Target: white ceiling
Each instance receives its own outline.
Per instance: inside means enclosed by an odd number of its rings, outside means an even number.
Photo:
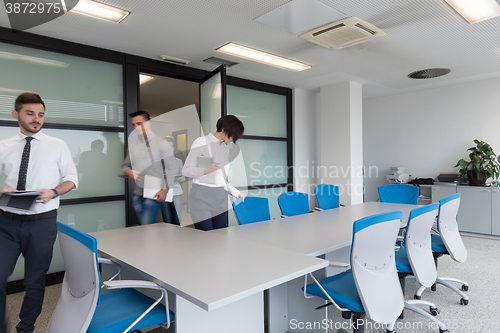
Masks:
[[[68,13],[52,21],[28,30],[29,32],[155,59],[163,54],[192,61],[188,66],[212,71],[217,66],[201,61],[211,56],[215,56],[235,61],[240,64],[227,69],[229,75],[292,88],[296,87],[311,90],[334,83],[352,80],[363,84],[363,94],[365,99],[500,76],[500,17],[470,25],[443,0],[376,0],[366,1],[344,0],[318,0],[347,16],[356,16],[369,22],[386,32],[387,36],[344,49],[333,51],[308,42],[288,32],[254,21],[258,17],[290,1],[282,0],[101,0],[101,2],[130,11],[131,15],[119,24],[115,24],[72,13]],[[214,50],[228,42],[234,42],[313,65],[311,69],[300,72],[292,72],[219,53]],[[413,80],[406,77],[412,71],[434,67],[451,68],[451,73],[443,77],[426,80]],[[11,27],[4,10],[0,10],[0,26]]]

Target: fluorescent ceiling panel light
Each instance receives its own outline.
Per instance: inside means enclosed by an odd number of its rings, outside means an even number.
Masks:
[[[78,3],[71,11],[77,13],[97,18],[111,22],[115,23],[119,23],[126,17],[130,14],[130,12],[90,0],[79,0]]]
[[[2,59],[18,61],[23,61],[32,63],[37,64],[61,68],[65,68],[69,66],[69,64],[61,61],[59,61],[48,59],[30,56],[19,54],[12,53],[0,51],[0,58]]]
[[[140,84],[142,84],[154,78],[154,76],[145,74],[140,74],[139,80],[140,78]]]
[[[294,71],[301,71],[312,67],[309,65],[305,64],[278,56],[272,54],[247,47],[232,43],[229,43],[215,50],[232,55],[254,61],[273,66],[280,68],[289,70]]]
[[[445,0],[452,8],[465,18],[468,22],[472,24],[495,17],[500,15],[500,4],[495,0]]]

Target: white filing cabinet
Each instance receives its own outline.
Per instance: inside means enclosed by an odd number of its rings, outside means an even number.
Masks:
[[[491,188],[492,218],[492,234],[495,235],[500,235],[500,188]]]
[[[491,188],[467,186],[457,186],[457,192],[461,193],[461,197],[460,206],[457,218],[459,229],[462,231],[486,234],[492,234],[492,193]]]
[[[457,186],[454,184],[450,184],[448,185],[432,185],[432,189],[431,198],[432,203],[438,202],[442,199],[454,194],[457,193]]]

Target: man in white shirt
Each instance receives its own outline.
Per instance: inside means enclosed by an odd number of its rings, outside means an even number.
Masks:
[[[133,194],[133,206],[141,225],[145,225],[155,223],[159,215],[162,203],[165,202],[169,188],[173,185],[176,169],[176,164],[172,147],[164,140],[160,137],[156,136],[151,129],[150,115],[146,111],[140,110],[129,115],[132,119],[134,130],[129,137],[129,151],[119,173],[119,177],[127,177],[135,181],[135,186]],[[151,198],[144,197],[145,176],[151,176],[160,179],[165,179],[163,188],[161,189]]]
[[[44,122],[45,104],[38,94],[25,92],[17,97],[12,115],[19,122],[20,132],[15,136],[0,142],[0,175],[6,174],[5,184],[0,189],[0,193],[26,190],[41,192],[37,202],[28,211],[22,212],[5,207],[0,207],[0,333],[6,333],[5,313],[7,280],[14,270],[18,258],[21,253],[25,260],[24,284],[26,288],[26,292],[19,317],[21,322],[16,326],[17,332],[30,333],[34,331],[34,324],[41,311],[45,289],[45,276],[49,268],[52,257],[53,247],[57,233],[56,221],[59,204],[59,196],[75,188],[78,181],[77,171],[66,143],[61,140],[46,135],[40,132]],[[62,176],[62,183],[58,183]]]

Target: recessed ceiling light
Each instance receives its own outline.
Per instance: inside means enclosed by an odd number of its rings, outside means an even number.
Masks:
[[[465,18],[468,22],[472,24],[495,17],[500,15],[500,4],[495,0],[445,0],[452,8]]]
[[[154,76],[153,75],[143,74],[141,73],[139,77],[140,81],[140,84],[142,84],[154,78]]]
[[[190,63],[190,61],[165,55],[159,55],[159,58],[167,62],[179,65],[186,65]]]
[[[446,68],[429,68],[431,69],[426,69],[413,72],[409,74],[408,75],[409,78],[416,79],[428,79],[442,76],[447,74],[450,73],[450,69]]]
[[[79,0],[77,4],[71,11],[80,14],[97,18],[115,23],[119,23],[126,17],[130,14],[130,12],[104,4],[89,0]]]
[[[305,64],[278,56],[272,54],[247,47],[233,43],[229,43],[215,50],[225,53],[250,60],[273,66],[293,71],[301,71],[312,67],[309,65]]]

